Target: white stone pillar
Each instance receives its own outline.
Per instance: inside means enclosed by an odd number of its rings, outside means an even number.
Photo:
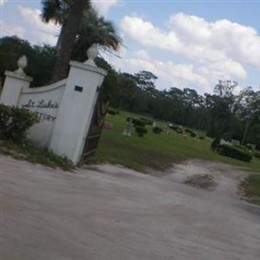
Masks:
[[[30,84],[33,79],[25,74],[23,70],[27,65],[27,60],[26,56],[22,56],[18,61],[18,69],[14,72],[6,71],[5,74],[6,78],[3,86],[1,95],[0,100],[0,104],[2,104],[10,106],[17,106],[20,95],[22,88],[28,88]]]
[[[86,136],[87,136],[95,106],[99,89],[103,81],[106,71],[95,66],[92,62],[81,63],[74,61],[70,62],[71,67],[62,99],[57,116],[50,144],[49,149],[53,150],[56,154],[63,155],[72,160],[75,165],[80,161],[84,147]]]

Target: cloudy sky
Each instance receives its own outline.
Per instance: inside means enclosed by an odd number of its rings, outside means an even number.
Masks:
[[[219,79],[226,80],[236,80],[239,84],[239,88],[251,86],[259,90],[260,78],[260,25],[259,21],[260,7],[260,1],[240,0],[241,1],[227,0],[199,0],[180,1],[172,0],[92,0],[97,10],[108,19],[113,21],[124,41],[124,45],[119,54],[120,58],[109,54],[102,54],[116,69],[130,73],[135,73],[141,70],[149,70],[159,77],[156,83],[158,89],[166,89],[172,87],[182,88],[187,87],[196,89],[199,93],[211,92]],[[1,37],[8,35],[16,35],[33,43],[39,44],[44,43],[55,45],[60,28],[53,24],[43,24],[40,18],[41,8],[41,1],[31,0],[0,0],[0,29]]]

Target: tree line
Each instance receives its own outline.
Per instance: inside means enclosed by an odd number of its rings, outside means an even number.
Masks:
[[[126,73],[117,73],[117,79],[118,89],[121,94],[117,95],[112,98],[112,105],[121,109],[136,113],[146,114],[165,121],[190,128],[204,131],[208,136],[216,138],[223,138],[227,140],[235,139],[240,141],[243,144],[249,143],[256,144],[260,149],[260,90],[255,91],[251,86],[241,90],[239,94],[234,94],[234,91],[238,84],[236,82],[228,80],[224,81],[219,81],[214,88],[214,94],[206,93],[202,95],[192,88],[183,88],[173,87],[163,90],[156,89],[155,84],[156,77],[153,73],[146,71],[141,71],[133,75]]]

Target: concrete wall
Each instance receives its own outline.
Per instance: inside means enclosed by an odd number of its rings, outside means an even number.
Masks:
[[[65,156],[71,160],[76,164],[80,161],[81,157],[93,114],[95,105],[100,87],[106,74],[106,71],[96,66],[93,59],[89,59],[86,63],[82,63],[71,61],[71,67],[68,78],[47,86],[36,88],[30,88],[29,86],[32,79],[25,74],[20,67],[16,72],[6,72],[6,77],[2,93],[0,99],[0,103],[7,105],[13,105],[25,108],[37,113],[40,122],[33,126],[28,133],[28,137],[32,139],[35,143],[42,147],[46,147],[52,150],[59,155]]]
[[[55,83],[50,85],[37,88],[31,88],[27,87],[22,89],[18,103],[18,106],[21,107],[26,108],[34,112],[36,112],[40,120],[40,122],[34,125],[30,130],[28,136],[37,144],[42,147],[48,148],[51,139],[53,128],[54,127],[60,105],[62,99],[66,84],[66,78],[65,80],[59,81]]]

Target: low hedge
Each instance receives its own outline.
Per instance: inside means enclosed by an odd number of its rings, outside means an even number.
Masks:
[[[260,159],[260,151],[255,151],[254,154],[255,157],[259,159]]]
[[[141,117],[140,120],[143,121],[145,125],[152,125],[153,123],[153,121],[146,118]]]
[[[135,128],[135,130],[138,136],[141,137],[148,132],[146,128],[142,126],[136,125]]]
[[[12,106],[6,106],[2,104],[0,104],[0,139],[5,140],[10,140],[14,142],[15,143],[22,143],[26,138],[26,133],[29,128],[39,121],[39,120],[36,114],[26,109]]]
[[[157,134],[161,134],[159,133],[163,132],[163,129],[158,126],[154,126],[156,127],[153,127],[152,131],[153,129],[153,133]]]
[[[196,132],[193,131],[189,129],[185,129],[185,132],[191,136],[193,138],[195,138],[197,136]]]
[[[194,132],[191,132],[190,135],[193,139],[194,138],[198,135]]]
[[[184,132],[182,128],[181,127],[172,125],[173,126],[169,126],[172,130],[176,131],[178,134],[182,134]]]
[[[252,158],[252,154],[247,150],[243,148],[236,146],[224,144],[223,145],[219,145],[216,150],[217,150],[218,153],[222,155],[236,159],[247,162],[250,162]]]
[[[126,119],[128,123],[130,120],[131,120],[134,127],[138,126],[145,127],[145,123],[143,122],[144,121],[136,118],[128,117]]]
[[[107,111],[108,114],[115,115],[119,114],[119,110],[114,109],[112,108],[108,108]]]

